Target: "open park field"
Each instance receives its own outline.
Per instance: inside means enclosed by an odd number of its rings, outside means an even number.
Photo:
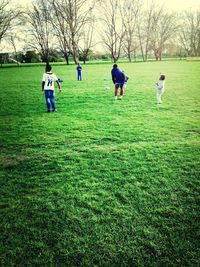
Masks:
[[[114,90],[110,74],[112,64],[93,64],[83,65],[83,81],[76,81],[76,65],[54,65],[53,69],[57,76],[64,80],[62,84],[63,92],[56,91],[57,113],[47,113],[44,96],[41,90],[41,82],[44,66],[39,65],[23,67],[6,67],[0,69],[0,139],[1,152],[0,156],[1,178],[0,188],[1,226],[1,241],[0,256],[1,266],[67,267],[80,266],[200,266],[199,194],[200,190],[199,182],[200,170],[200,61],[164,61],[141,63],[119,63],[119,68],[125,71],[129,78],[123,100],[114,100]],[[157,107],[154,84],[159,77],[160,71],[166,74],[166,91],[163,97],[163,104]]]

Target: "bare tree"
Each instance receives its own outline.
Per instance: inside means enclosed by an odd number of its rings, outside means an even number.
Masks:
[[[29,25],[29,31],[32,38],[31,39],[30,46],[38,51],[41,55],[43,61],[47,63],[49,62],[49,53],[51,45],[53,41],[52,32],[52,27],[50,21],[50,7],[48,1],[49,0],[37,0],[35,5],[34,3],[33,5],[33,9],[29,10],[26,14],[26,18],[25,18]]]
[[[181,18],[181,23],[179,33],[179,38],[181,45],[182,45],[189,56],[200,56],[200,12],[198,9],[196,12],[192,12],[190,9],[189,11],[185,11]]]
[[[136,19],[139,12],[139,10],[141,6],[141,1],[135,0],[124,0],[121,12],[123,19],[124,29],[125,33],[123,39],[123,48],[128,57],[129,61],[130,63],[131,61],[131,59],[133,52],[135,57],[136,50],[138,47],[137,37],[136,30]]]
[[[18,9],[13,10],[7,5],[9,4],[9,0],[0,0],[0,43],[2,39],[6,37],[7,34],[11,31],[19,24],[19,20],[17,20],[20,16],[23,13]]]
[[[52,8],[51,17],[51,21],[53,28],[53,33],[54,31],[57,38],[59,44],[59,48],[63,54],[66,61],[66,64],[69,65],[69,60],[70,52],[72,51],[70,37],[69,25],[64,17],[61,12],[63,4],[64,4],[63,1],[54,0],[50,0],[50,1]]]
[[[18,57],[16,43],[16,41],[18,41],[21,39],[17,36],[16,32],[15,34],[14,33],[10,34],[7,38],[8,42],[12,45],[14,52],[14,53],[16,60],[17,65],[19,66],[20,64]]]
[[[104,1],[101,1],[101,19],[104,25],[103,30],[102,37],[103,43],[108,51],[110,52],[112,60],[116,63],[119,58],[121,53],[122,47],[123,38],[125,34],[125,32],[122,14],[120,11],[121,5],[121,1],[119,0],[108,0]]]
[[[163,51],[165,47],[166,42],[170,40],[175,33],[176,35],[177,28],[176,21],[176,17],[174,13],[169,13],[165,11],[164,6],[160,6],[162,7],[155,8],[153,12],[152,18],[151,37],[151,49],[153,50],[156,60],[161,60]]]
[[[86,24],[90,17],[91,11],[93,10],[94,6],[94,1],[84,0],[49,0],[53,2],[54,7],[56,10],[57,14],[59,13],[62,18],[62,22],[60,18],[60,22],[57,25],[60,29],[57,28],[57,32],[60,36],[59,37],[60,41],[62,38],[62,42],[69,51],[73,56],[74,60],[74,61],[77,65],[78,61],[78,47],[82,32]]]
[[[93,15],[90,20],[85,26],[83,30],[83,32],[79,45],[79,49],[83,59],[84,65],[86,61],[86,60],[91,49],[95,44],[93,42],[93,36],[94,28],[95,18]]]
[[[151,33],[153,17],[153,12],[155,8],[155,5],[153,1],[152,1],[148,7],[144,10],[143,10],[138,14],[136,24],[137,22],[137,31],[140,48],[143,60],[143,61],[147,61],[148,55],[148,53],[150,49]]]

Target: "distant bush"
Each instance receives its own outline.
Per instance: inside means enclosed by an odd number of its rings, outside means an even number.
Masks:
[[[26,63],[34,63],[41,62],[41,60],[39,54],[38,54],[34,51],[27,51],[24,57],[25,64]]]

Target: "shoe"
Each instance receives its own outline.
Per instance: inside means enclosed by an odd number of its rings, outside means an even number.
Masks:
[[[52,112],[57,112],[57,110],[55,109],[53,109]]]
[[[116,97],[115,95],[114,100],[117,100],[117,96]]]
[[[119,96],[118,100],[119,98],[121,100],[123,97],[124,96]]]
[[[47,110],[47,112],[50,112],[50,110]]]

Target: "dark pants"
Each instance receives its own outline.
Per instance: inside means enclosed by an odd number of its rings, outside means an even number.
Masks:
[[[77,74],[77,78],[78,80],[82,80],[82,75],[81,71],[78,71]]]

